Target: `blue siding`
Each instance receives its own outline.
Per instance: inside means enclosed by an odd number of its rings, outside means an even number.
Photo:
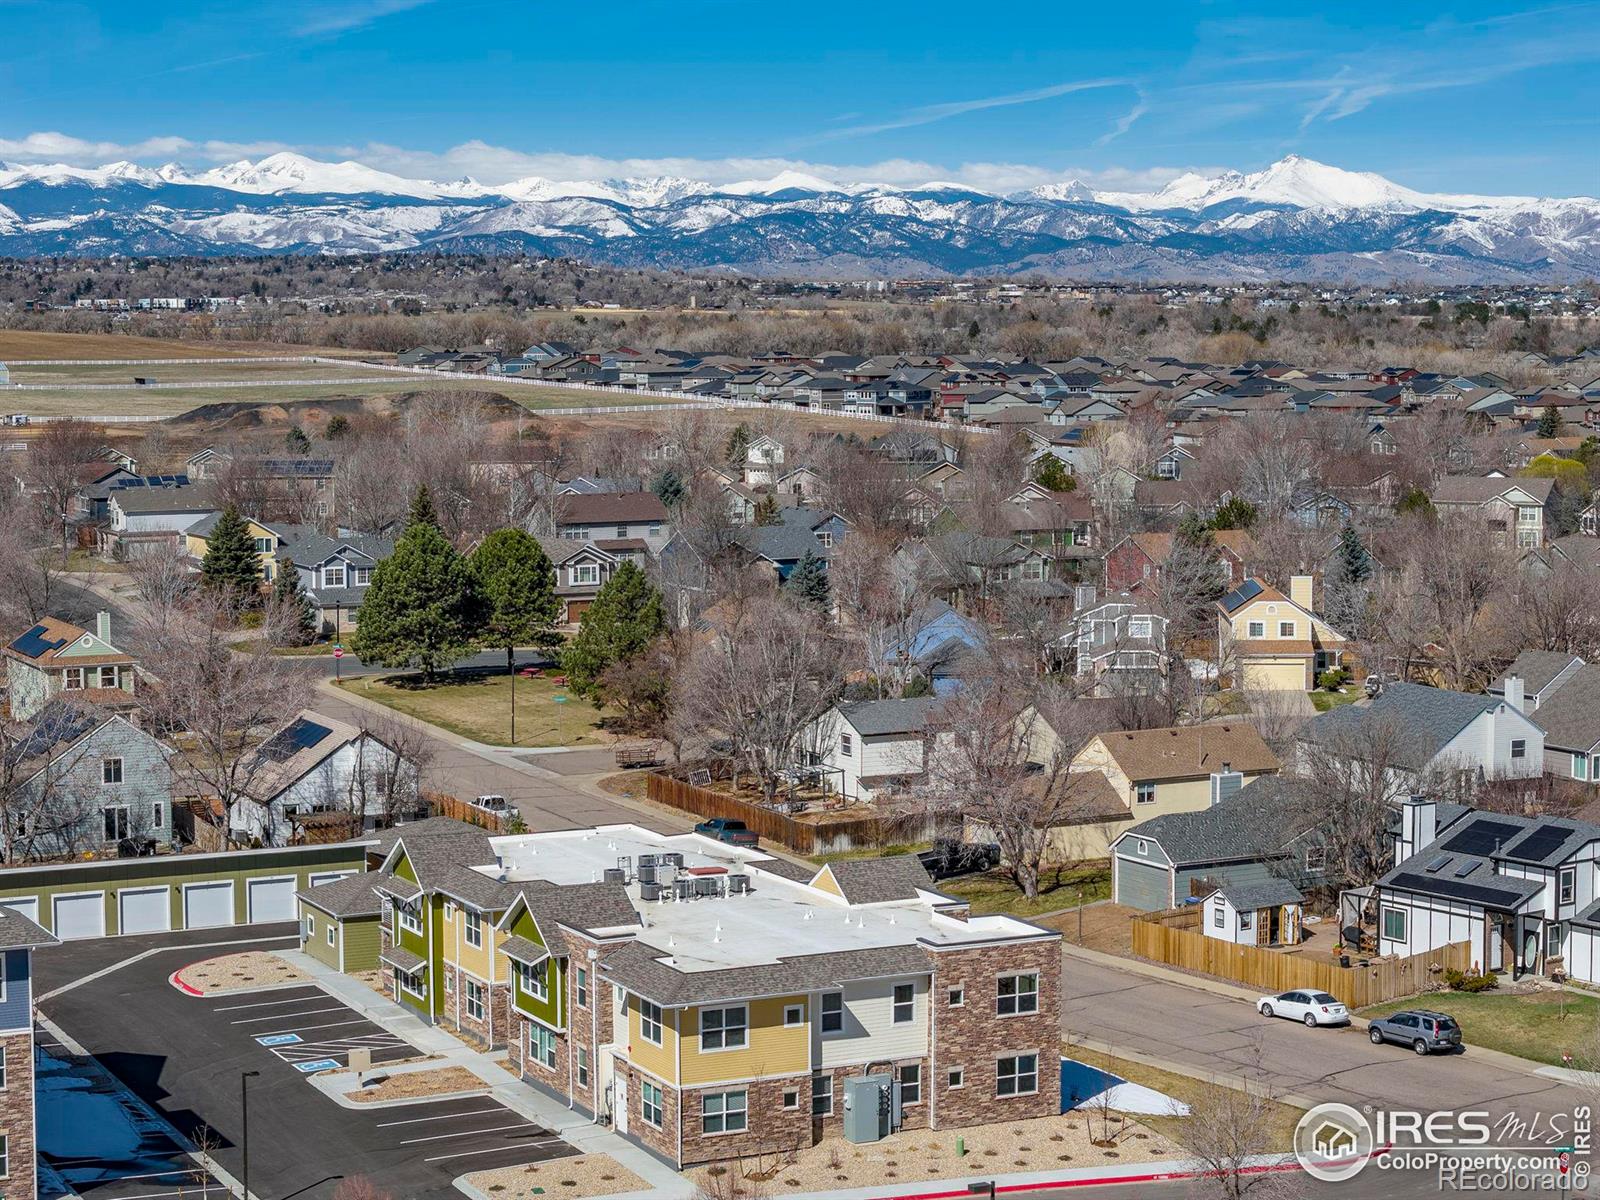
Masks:
[[[4,953],[5,992],[4,1000],[0,1002],[0,1030],[31,1029],[32,1022],[31,1003],[31,952],[27,950],[11,950]]]

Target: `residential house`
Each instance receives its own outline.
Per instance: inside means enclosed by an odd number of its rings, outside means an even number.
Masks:
[[[560,606],[557,624],[577,624],[593,602],[599,591],[625,561],[643,562],[647,555],[647,544],[641,539],[597,541],[580,541],[564,538],[540,539],[556,573],[555,595]]]
[[[209,486],[176,484],[169,486],[116,488],[108,494],[107,505],[109,524],[98,534],[97,549],[100,554],[120,561],[183,545],[183,533],[218,509],[216,494]]]
[[[338,634],[354,628],[377,563],[393,552],[393,539],[344,529],[329,537],[313,526],[271,522],[245,517],[248,535],[253,539],[264,589],[274,584],[285,563],[292,562],[302,585],[315,610],[319,630]],[[197,563],[204,559],[221,511],[214,511],[184,533],[185,550]]]
[[[1508,688],[1514,691],[1520,685],[1523,702],[1519,707],[1530,714],[1538,710],[1543,701],[1550,698],[1584,666],[1584,660],[1576,655],[1536,649],[1525,649],[1519,653],[1506,672],[1486,689],[1488,694],[1505,698]]]
[[[1216,603],[1219,661],[1230,664],[1238,686],[1245,691],[1311,691],[1323,672],[1345,666],[1348,649],[1343,635],[1329,626],[1315,610],[1314,578],[1308,575],[1291,576],[1289,596],[1250,577]]]
[[[1585,664],[1581,658],[1538,651],[1523,651],[1507,675],[1491,688],[1491,694],[1501,694],[1510,704],[1521,692],[1525,697],[1520,707],[1544,735],[1543,770],[1546,775],[1586,783],[1600,783],[1600,666]],[[1523,687],[1538,684],[1538,692],[1522,692]],[[1533,672],[1524,683],[1523,669]],[[1551,670],[1562,659],[1559,669]]]
[[[556,532],[559,537],[589,541],[618,541],[643,540],[650,554],[658,554],[671,538],[671,529],[667,510],[659,498],[650,491],[617,493],[602,493],[569,496],[563,500],[557,518]]]
[[[944,695],[959,687],[961,666],[967,655],[981,647],[986,637],[984,629],[970,618],[958,612],[944,601],[935,599],[922,605],[908,614],[897,636],[884,650],[880,669],[886,672],[895,671],[914,665],[916,672],[928,680],[936,695]]]
[[[262,742],[247,761],[240,777],[247,794],[235,803],[229,815],[231,833],[235,840],[275,847],[309,839],[305,832],[310,827],[329,827],[342,837],[356,836],[398,815],[412,815],[419,791],[415,765],[400,761],[397,751],[371,732],[306,709]]]
[[[1169,619],[1128,592],[1082,606],[1074,613],[1058,644],[1078,676],[1093,676],[1107,684],[1113,683],[1107,676],[1119,676],[1129,673],[1165,672],[1168,664],[1167,639]],[[1084,593],[1092,600],[1093,588],[1087,588]]]
[[[6,1196],[12,1200],[35,1200],[38,1194],[36,1067],[42,1060],[35,1047],[35,995],[32,954],[35,949],[59,944],[58,939],[16,908],[0,906],[0,968],[4,974],[4,1003],[0,1005],[0,1073],[11,1101],[0,1110],[0,1164],[6,1180]]]
[[[1387,683],[1373,701],[1340,706],[1314,717],[1300,731],[1300,757],[1307,770],[1324,770],[1348,763],[1352,768],[1383,769],[1390,789],[1398,794],[1431,788],[1451,793],[1472,791],[1482,781],[1537,778],[1544,769],[1545,733],[1522,710],[1523,701],[1515,682],[1504,697],[1460,692],[1409,683]]]
[[[1322,881],[1326,854],[1318,829],[1323,816],[1305,781],[1286,776],[1263,776],[1207,807],[1155,817],[1119,834],[1111,846],[1113,903],[1151,912],[1184,905],[1222,885],[1257,886],[1282,877],[1308,887]]]
[[[110,612],[98,612],[94,633],[57,618],[46,617],[6,646],[7,694],[11,720],[30,720],[57,698],[63,696],[116,711],[131,712],[135,707],[135,659],[111,644]]]
[[[1472,476],[1450,475],[1439,480],[1430,496],[1434,508],[1441,514],[1465,514],[1482,521],[1486,531],[1503,537],[1520,549],[1538,548],[1544,544],[1555,483],[1551,478],[1507,478],[1503,476]]]
[[[1116,544],[1106,556],[1106,587],[1112,591],[1135,592],[1159,585],[1162,573],[1172,553],[1178,535],[1171,532],[1148,531],[1129,535]],[[1254,544],[1249,532],[1244,530],[1222,530],[1211,533],[1209,543],[1213,554],[1221,565],[1225,584],[1230,587],[1236,586],[1248,578],[1248,564],[1253,554]]]
[[[383,899],[374,888],[375,876],[367,871],[346,874],[329,873],[331,877],[296,893],[300,925],[300,950],[333,970],[347,973],[377,971],[379,967],[380,931]]]
[[[936,700],[932,697],[864,701],[837,705],[815,722],[804,738],[811,766],[818,771],[823,785],[847,799],[867,803],[905,787],[923,775],[925,743],[931,735],[929,725]]]
[[[785,448],[776,438],[765,434],[760,434],[748,440],[741,469],[742,482],[751,487],[771,487],[784,470]]]

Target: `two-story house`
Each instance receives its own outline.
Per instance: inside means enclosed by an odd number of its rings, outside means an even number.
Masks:
[[[315,611],[320,631],[336,634],[353,629],[358,622],[360,606],[370,586],[375,567],[393,551],[392,539],[344,529],[329,537],[313,526],[263,521],[246,516],[247,532],[254,542],[264,589],[273,585],[286,565],[292,563],[304,590]],[[204,558],[221,511],[214,511],[184,533],[186,551],[197,563]]]
[[[651,491],[614,492],[566,496],[561,502],[557,517],[556,532],[560,538],[584,541],[615,542],[643,541],[650,554],[659,554],[672,535],[666,506]]]
[[[1544,545],[1549,525],[1549,513],[1554,493],[1554,480],[1549,478],[1510,478],[1494,475],[1480,477],[1451,475],[1439,480],[1430,496],[1431,503],[1440,514],[1465,514],[1482,521],[1487,532],[1502,538],[1519,549],[1534,549]]]
[[[541,539],[556,574],[555,595],[561,608],[557,620],[559,624],[577,624],[591,605],[600,590],[623,562],[632,561],[642,567],[648,556],[647,546],[641,539],[586,541],[564,538]]]
[[[815,722],[805,736],[811,766],[819,772],[823,785],[848,799],[868,803],[881,795],[912,784],[922,776],[924,765],[924,744],[930,735],[929,720],[936,701],[931,697],[853,702],[837,705]]]
[[[1076,674],[1110,682],[1127,673],[1164,673],[1168,665],[1167,632],[1170,621],[1153,607],[1127,592],[1082,607],[1073,613],[1066,630],[1057,642],[1064,660],[1072,663]],[[1086,588],[1085,594],[1092,597],[1094,588]]]
[[[1293,575],[1288,596],[1251,577],[1216,602],[1218,658],[1234,675],[1237,687],[1245,691],[1311,691],[1323,672],[1346,665],[1347,640],[1316,612],[1313,576]]]
[[[98,612],[94,633],[57,618],[48,616],[6,646],[7,693],[12,720],[30,720],[60,695],[115,711],[132,712],[135,708],[135,659],[111,644],[110,613]]]
[[[750,439],[746,446],[744,458],[741,467],[741,481],[749,487],[771,487],[784,472],[785,458],[785,449],[782,443],[770,435],[760,434]]]

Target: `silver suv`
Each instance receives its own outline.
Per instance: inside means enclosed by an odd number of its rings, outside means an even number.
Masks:
[[[1404,1010],[1382,1018],[1373,1019],[1369,1025],[1369,1037],[1373,1044],[1381,1044],[1387,1041],[1408,1045],[1420,1056],[1433,1052],[1450,1052],[1462,1049],[1462,1032],[1456,1021],[1448,1015],[1426,1010]]]

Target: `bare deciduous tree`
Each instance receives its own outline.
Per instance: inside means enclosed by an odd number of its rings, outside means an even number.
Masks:
[[[1280,1170],[1262,1170],[1262,1159],[1277,1151],[1277,1121],[1280,1105],[1269,1075],[1260,1068],[1261,1048],[1258,1042],[1255,1049],[1256,1067],[1238,1084],[1210,1081],[1192,1102],[1184,1123],[1183,1143],[1204,1165],[1205,1174],[1198,1185],[1223,1200],[1286,1198],[1297,1194],[1295,1174]]]
[[[23,473],[25,485],[44,509],[49,523],[58,535],[63,556],[68,549],[70,506],[82,483],[83,468],[103,459],[104,431],[100,426],[75,419],[49,421],[36,439],[29,443]]]

